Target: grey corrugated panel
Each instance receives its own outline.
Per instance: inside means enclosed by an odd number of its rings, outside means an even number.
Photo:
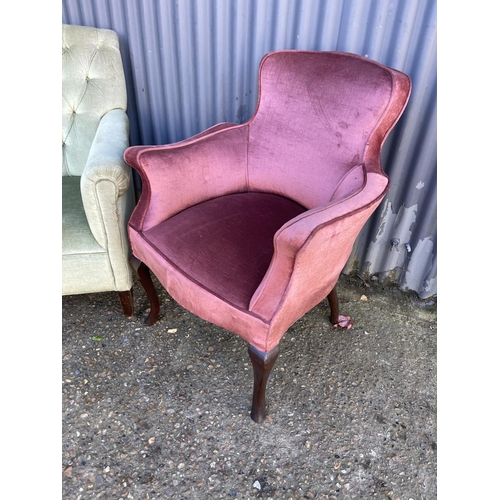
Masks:
[[[436,0],[63,0],[62,22],[114,29],[119,34],[128,86],[131,144],[162,144],[181,140],[222,121],[245,122],[253,114],[257,101],[257,78],[259,61],[268,52],[281,49],[335,50],[358,53],[405,72],[412,77],[413,91],[409,104],[402,118],[388,138],[383,151],[384,168],[391,180],[390,192],[359,237],[345,271],[358,273],[368,279],[375,275],[381,280],[394,280],[404,289],[416,290],[423,299],[437,294],[436,259]],[[391,250],[390,242],[395,237],[401,244]],[[406,242],[412,250],[407,253]]]

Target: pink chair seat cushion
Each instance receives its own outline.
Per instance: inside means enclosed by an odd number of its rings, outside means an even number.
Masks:
[[[270,264],[274,252],[273,237],[283,224],[305,211],[304,207],[289,199],[278,195],[258,192],[246,192],[227,195],[212,199],[186,209],[144,232],[143,236],[160,254],[188,278],[229,303],[240,308],[248,309],[251,297],[261,282]]]

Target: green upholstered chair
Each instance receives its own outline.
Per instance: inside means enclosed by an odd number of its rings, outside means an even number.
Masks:
[[[132,276],[129,260],[130,250],[127,232],[127,225],[135,200],[131,170],[122,157],[129,144],[129,121],[126,113],[127,99],[125,79],[117,34],[112,30],[70,25],[62,25],[62,294],[67,295],[114,291],[118,292],[122,309],[127,318],[133,316]]]

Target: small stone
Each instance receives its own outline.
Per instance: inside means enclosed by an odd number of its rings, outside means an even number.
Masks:
[[[179,330],[176,328],[171,328],[167,330],[167,333],[172,333],[172,334],[177,332]]]
[[[148,443],[151,445],[154,444],[155,440],[155,437],[152,437],[148,439]]]
[[[261,490],[261,485],[259,481],[257,480],[252,484],[253,488],[255,488],[259,490]]]
[[[361,301],[368,301],[368,297],[366,295],[362,295],[360,298]]]

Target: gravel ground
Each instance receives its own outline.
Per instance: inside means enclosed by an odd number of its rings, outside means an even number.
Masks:
[[[137,320],[123,318],[116,293],[107,293],[62,297],[62,496],[65,500],[102,499],[218,499],[281,498],[429,500],[437,498],[436,405],[436,305],[390,287],[365,283],[357,277],[342,276],[338,286],[341,313],[351,315],[355,322],[351,331],[333,329],[328,320],[329,308],[325,300],[291,327],[281,342],[281,352],[269,379],[267,391],[268,419],[260,426],[250,419],[253,372],[244,340],[196,317],[176,304],[156,282],[161,302],[160,321],[150,328],[143,324],[148,302],[140,285],[134,286]]]

